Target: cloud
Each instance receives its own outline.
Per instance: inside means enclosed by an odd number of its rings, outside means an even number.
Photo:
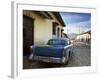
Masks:
[[[64,28],[64,32],[68,34],[73,33],[79,34],[80,33],[84,31],[85,32],[91,29],[92,28],[78,26],[77,24],[75,25],[69,25]]]
[[[91,21],[89,19],[88,21],[79,22],[79,23],[70,24],[67,26],[79,26],[85,28],[91,28]]]
[[[67,33],[79,33],[83,31],[87,31],[91,29],[91,14],[89,13],[84,13],[70,12],[62,12],[60,13],[66,25],[65,29],[64,27],[64,32]]]
[[[62,12],[60,13],[65,23],[65,24],[69,24],[82,22],[87,21],[91,19],[91,14],[89,13],[83,13],[69,12]]]

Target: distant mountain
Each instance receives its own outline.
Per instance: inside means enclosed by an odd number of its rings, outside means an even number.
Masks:
[[[70,33],[69,32],[68,37],[71,39],[75,38],[78,34],[74,33]]]

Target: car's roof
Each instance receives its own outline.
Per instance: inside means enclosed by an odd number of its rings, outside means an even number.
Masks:
[[[52,40],[70,40],[67,38],[52,38],[54,39],[49,39]]]

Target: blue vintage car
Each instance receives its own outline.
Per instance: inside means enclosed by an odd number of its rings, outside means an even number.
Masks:
[[[50,39],[47,44],[48,45],[33,45],[31,46],[32,54],[31,56],[33,57],[33,60],[37,61],[48,62],[57,63],[61,63],[66,64],[68,61],[70,57],[72,52],[73,52],[72,49],[72,45],[70,43],[69,39],[58,38],[56,39]]]

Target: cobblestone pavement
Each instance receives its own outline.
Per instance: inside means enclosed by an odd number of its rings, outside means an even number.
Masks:
[[[72,55],[71,61],[70,59],[68,65],[65,66],[70,67],[71,67],[75,66],[73,67],[78,66],[90,66],[91,64],[91,50],[90,45],[85,44],[85,43],[78,42],[74,44],[73,47],[74,48],[73,51],[74,53]]]
[[[28,61],[26,57],[23,58],[23,68],[26,69],[30,69],[43,68],[47,68],[62,67],[71,67],[86,66],[90,66],[91,64],[91,53],[90,55],[91,51],[90,53],[91,49],[90,51],[90,45],[85,44],[81,42],[77,42],[73,44],[73,53],[70,60],[69,60],[68,64],[64,65],[60,64],[46,63],[41,62],[37,62],[33,61],[35,62],[31,61]]]

